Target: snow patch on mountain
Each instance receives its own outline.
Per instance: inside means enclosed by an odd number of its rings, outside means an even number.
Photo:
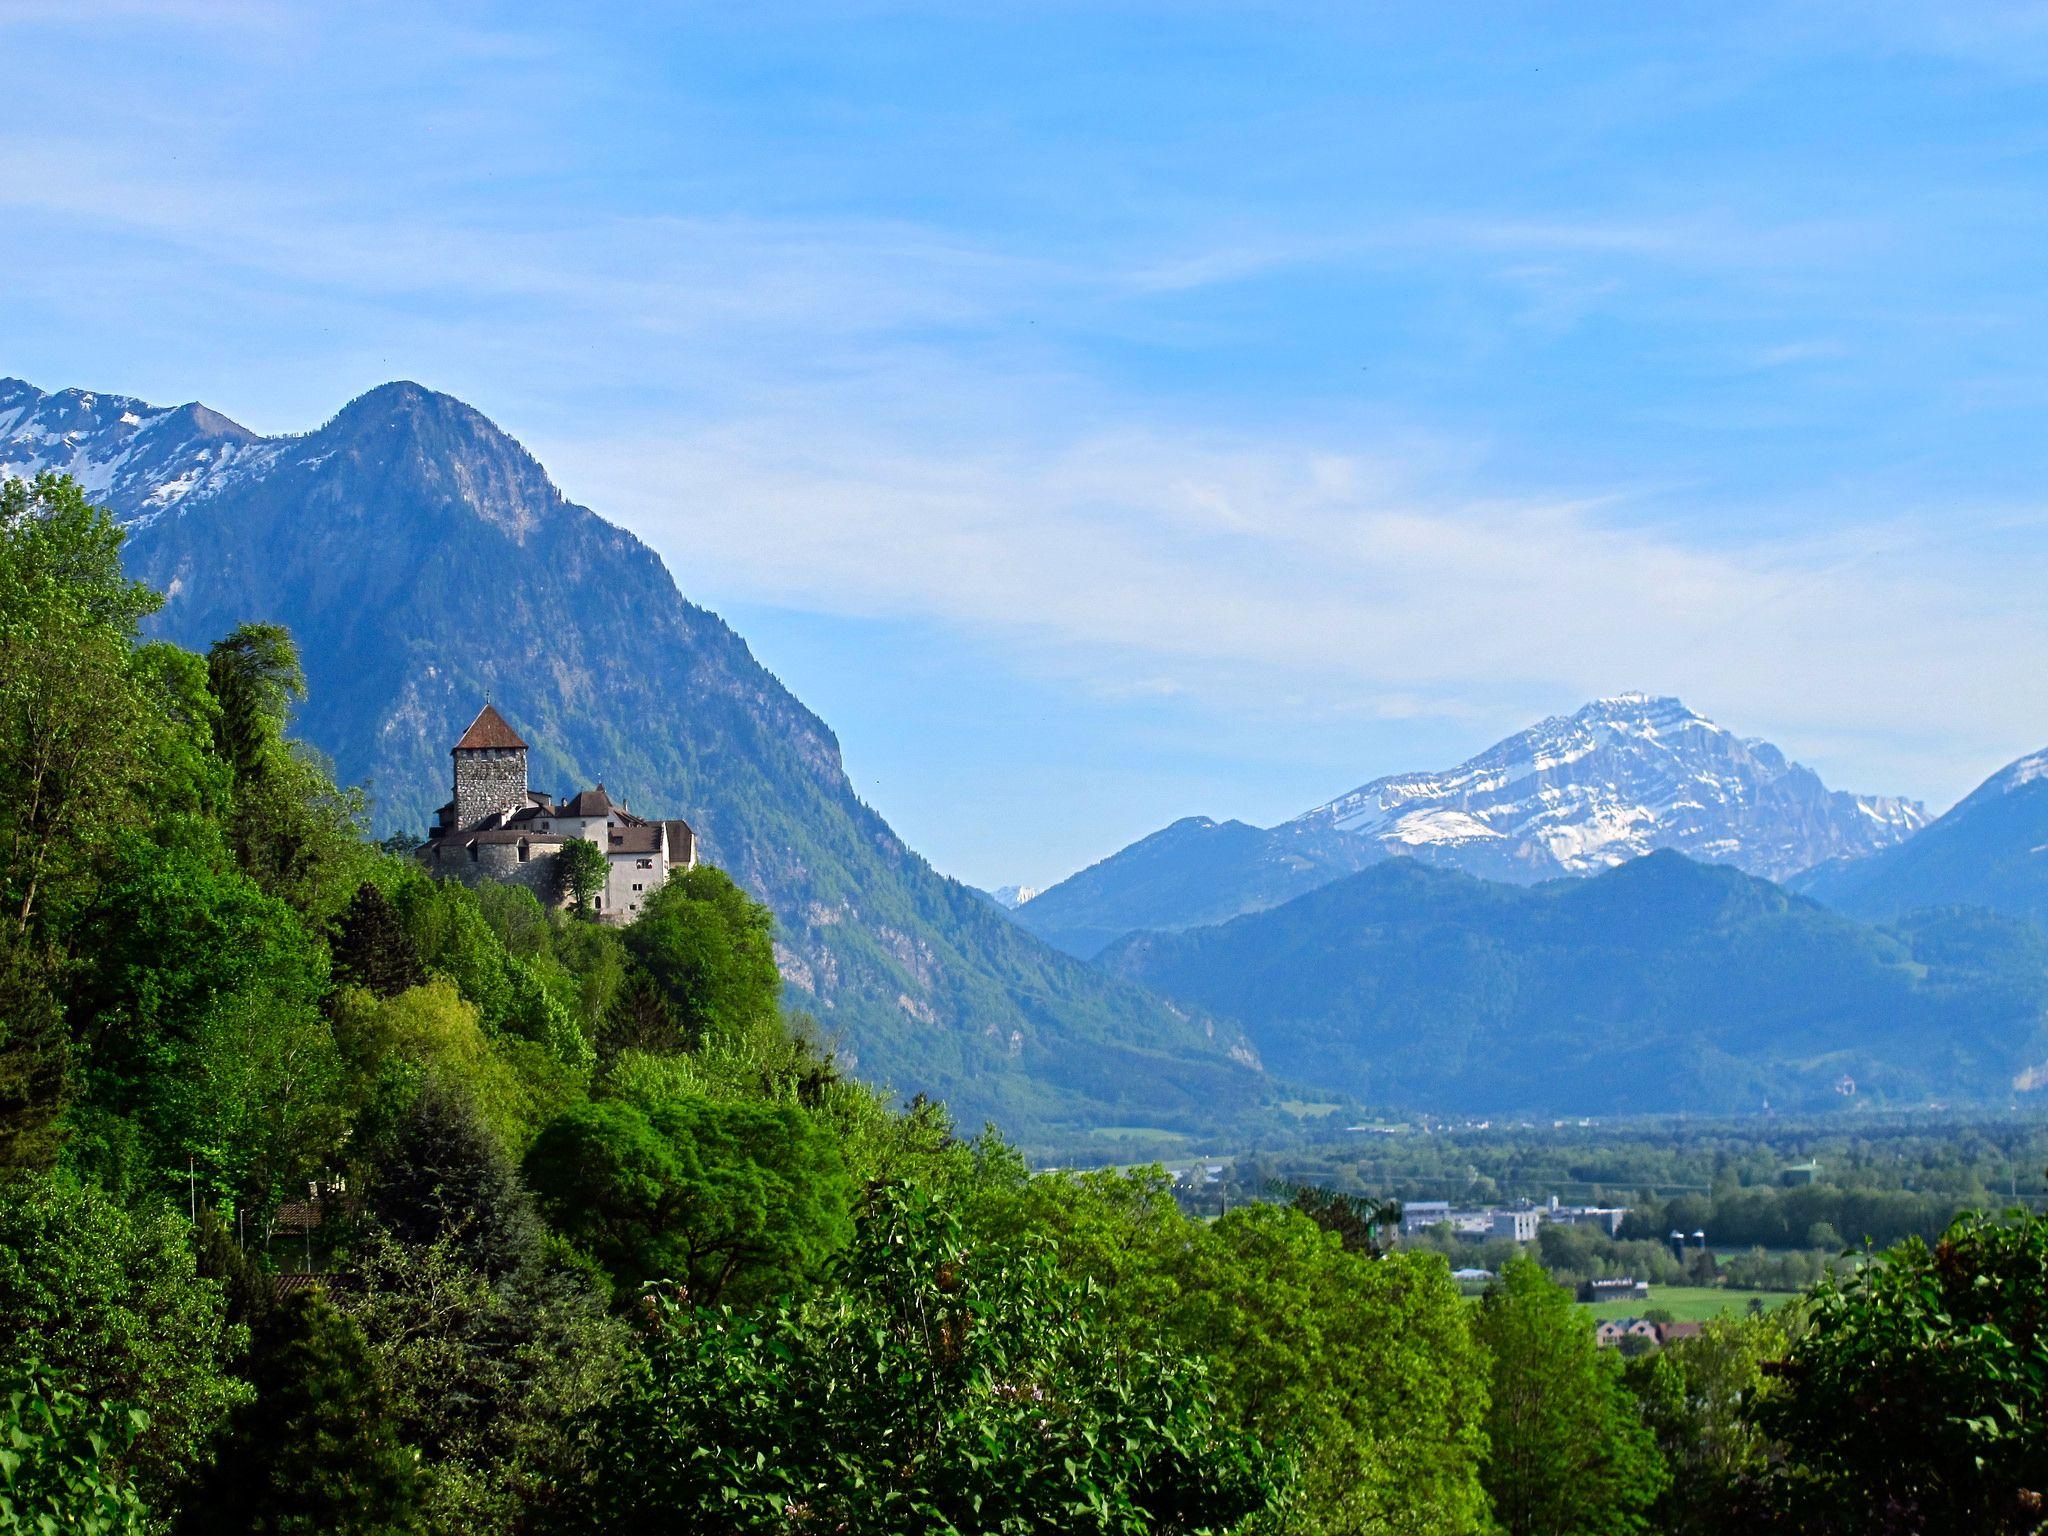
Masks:
[[[229,485],[266,471],[277,459],[287,440],[267,440],[198,403],[164,409],[130,397],[73,389],[45,392],[15,378],[0,379],[0,478],[29,477],[47,470],[71,475],[91,499],[110,508],[124,527],[137,531],[177,508],[211,498]]]
[[[1859,857],[1903,840],[1928,822],[1927,812],[1915,801],[1829,791],[1816,775],[1759,738],[1739,738],[1670,697],[1631,692],[1591,703],[1572,715],[1549,718],[1452,769],[1379,778],[1308,812],[1288,825],[1323,827],[1378,842],[1392,852],[1427,850],[1453,865],[1483,855],[1484,873],[1499,870],[1504,855],[1528,876],[1592,873],[1664,847],[1780,880],[1830,859]]]

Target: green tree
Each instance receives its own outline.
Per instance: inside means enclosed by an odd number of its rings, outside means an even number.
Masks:
[[[1606,1536],[1648,1531],[1648,1513],[1670,1479],[1651,1433],[1637,1415],[1613,1361],[1597,1349],[1590,1323],[1573,1301],[1534,1261],[1522,1257],[1509,1263],[1479,1303],[1475,1329],[1491,1360],[1490,1400],[1485,1423],[1490,1449],[1484,1476],[1498,1522],[1508,1536]]]
[[[106,510],[91,505],[74,481],[46,473],[30,481],[0,478],[0,785],[0,915],[17,943],[29,937],[48,899],[88,871],[103,837],[134,820],[134,806],[149,772],[157,717],[136,675],[134,646],[138,623],[161,604],[157,595],[120,572],[121,533]]]
[[[218,709],[214,724],[217,752],[232,769],[239,784],[248,783],[275,769],[282,753],[291,710],[306,694],[305,680],[295,645],[287,629],[274,624],[244,624],[212,646],[207,655],[208,680]]]
[[[70,1045],[61,1009],[44,975],[45,967],[32,957],[26,944],[0,936],[0,1177],[17,1170],[46,1170],[53,1164],[63,1137],[61,1117],[70,1093]]]
[[[512,954],[489,920],[481,895],[453,881],[437,881],[415,868],[390,873],[390,897],[428,969],[447,977],[480,1012],[484,1029],[494,1037],[513,1036],[543,1047],[574,1074],[586,1073],[594,1058],[587,1040],[567,1006],[549,992],[538,963],[541,958]]]
[[[419,951],[382,888],[370,881],[361,882],[340,920],[330,946],[334,978],[339,983],[359,986],[378,996],[389,998],[425,983],[428,978]]]
[[[114,840],[103,862],[99,889],[72,932],[77,954],[69,1010],[84,1048],[92,1101],[134,1119],[159,1170],[182,1172],[194,1158],[210,1189],[224,1197],[260,1204],[330,1156],[343,1130],[338,1057],[319,1003],[328,983],[326,951],[287,904],[265,893],[233,866],[211,825],[174,817],[155,838],[132,832]]]
[[[1717,1533],[1760,1529],[1765,1525],[1762,1491],[1778,1449],[1756,1422],[1760,1409],[1777,1387],[1770,1373],[1786,1349],[1786,1334],[1779,1316],[1721,1317],[1708,1321],[1699,1335],[1678,1340],[1627,1365],[1624,1377],[1674,1476],[1655,1509],[1655,1528],[1667,1536],[1713,1536]]]
[[[213,1436],[247,1390],[227,1371],[244,1338],[225,1321],[221,1289],[197,1275],[186,1222],[166,1211],[131,1211],[98,1189],[63,1175],[0,1180],[0,1373],[22,1373],[34,1362],[89,1401],[124,1403],[143,1411],[150,1421],[132,1451],[140,1492],[152,1508],[168,1508],[171,1493],[208,1459]]]
[[[653,1310],[646,1375],[599,1419],[600,1464],[591,1484],[587,1528],[594,1531],[777,1533],[842,1531],[895,1536],[963,1536],[979,1532],[1178,1533],[1230,1531],[1271,1499],[1271,1457],[1255,1440],[1225,1430],[1198,1363],[1133,1344],[1060,1269],[1045,1243],[972,1245],[948,1211],[918,1193],[884,1185],[862,1216],[859,1239],[841,1255],[823,1291],[751,1318],[659,1301]]]
[[[324,927],[353,898],[373,857],[365,842],[366,804],[360,791],[339,789],[324,758],[286,735],[292,706],[306,694],[305,681],[294,642],[286,629],[272,624],[244,624],[210,648],[207,659],[209,685],[218,707],[215,722],[216,749],[233,776],[232,810],[227,820],[230,840],[241,867],[267,892],[280,897]]]
[[[399,1439],[388,1388],[359,1328],[316,1289],[294,1293],[276,1308],[254,1357],[255,1399],[240,1411],[205,1495],[189,1509],[186,1528],[196,1534],[217,1530],[260,1532],[270,1536],[390,1536],[417,1529],[420,1492],[416,1453]]]
[[[771,1296],[816,1269],[850,1235],[850,1184],[831,1132],[794,1105],[719,1101],[679,1095],[642,1106],[608,1100],[574,1107],[542,1130],[525,1161],[527,1179],[556,1227],[592,1253],[626,1290],[664,1279],[680,1286],[699,1305]]]
[[[89,1402],[51,1380],[33,1363],[0,1379],[0,1536],[53,1536],[57,1531],[82,1536],[144,1536],[149,1527],[144,1505],[121,1461],[149,1419],[141,1410]]]
[[[686,1044],[672,1009],[660,986],[644,971],[636,968],[626,977],[607,1007],[599,1042],[608,1056],[627,1050],[662,1053],[680,1051]]]
[[[586,1445],[576,1432],[580,1416],[614,1395],[632,1354],[624,1323],[609,1313],[601,1288],[554,1243],[536,1249],[509,1271],[494,1276],[477,1267],[455,1234],[417,1245],[374,1233],[351,1253],[338,1303],[361,1328],[391,1390],[391,1411],[400,1435],[420,1451],[427,1478],[422,1510],[429,1530],[474,1533],[527,1530],[584,1468]]]
[[[366,1206],[377,1222],[401,1241],[419,1246],[443,1241],[486,1278],[496,1280],[532,1262],[540,1249],[543,1232],[532,1202],[503,1146],[459,1086],[437,1080],[426,1085],[379,1144]]]
[[[626,932],[627,947],[663,991],[688,1045],[737,1037],[763,1027],[780,1033],[779,1006],[781,983],[774,958],[772,918],[765,907],[749,898],[722,870],[701,865],[671,879],[645,903],[640,917]]]
[[[1852,1533],[1903,1531],[2037,1532],[2043,1524],[2048,1481],[2048,1218],[2017,1210],[2002,1217],[1966,1213],[1933,1246],[1912,1237],[1848,1276],[1829,1274],[1814,1288],[1783,1368],[1785,1393],[1761,1404],[1758,1417],[1786,1446],[1792,1468],[1780,1491],[1787,1518],[1806,1531]]]
[[[520,1038],[492,1035],[484,1026],[479,1009],[446,980],[438,978],[393,997],[380,999],[360,989],[347,988],[332,1001],[333,1035],[348,1066],[354,1097],[363,1110],[357,1140],[376,1138],[428,1085],[438,1083],[461,1092],[505,1145],[523,1150],[539,1127],[581,1096],[580,1084],[550,1053]]]
[[[1179,1213],[1161,1171],[1025,1177],[1020,1160],[984,1140],[974,1157],[969,1225],[1004,1242],[1049,1236],[1070,1276],[1093,1283],[1107,1323],[1126,1335],[1205,1359],[1225,1424],[1289,1449],[1294,1467],[1284,1497],[1256,1526],[1260,1531],[1465,1533],[1486,1530],[1486,1497],[1480,1483],[1486,1364],[1471,1335],[1467,1307],[1440,1257],[1402,1252],[1380,1260],[1345,1250],[1343,1232],[1326,1232],[1301,1211],[1266,1204],[1239,1207],[1213,1223],[1190,1222]]]
[[[604,889],[609,876],[609,862],[603,850],[593,841],[578,838],[566,842],[556,856],[556,876],[563,897],[571,901],[577,914],[590,915],[592,898]]]

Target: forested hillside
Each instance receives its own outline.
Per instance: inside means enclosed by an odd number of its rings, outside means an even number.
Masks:
[[[297,638],[311,687],[296,716],[299,734],[331,758],[341,783],[366,783],[372,829],[418,835],[448,792],[449,747],[488,696],[533,745],[534,786],[562,793],[601,781],[637,813],[688,818],[708,857],[774,910],[784,981],[854,1070],[872,1082],[947,1099],[970,1125],[992,1116],[1016,1133],[1054,1137],[1089,1124],[1214,1125],[1258,1100],[1262,1077],[1241,1043],[1043,945],[911,851],[847,781],[833,732],[766,670],[721,618],[686,600],[656,554],[629,533],[565,498],[532,455],[469,405],[410,383],[376,388],[306,435],[265,439],[200,406],[164,410],[135,399],[0,381],[0,466],[71,468],[97,486],[130,534],[126,568],[165,596],[144,622],[148,633],[200,650],[245,621],[285,624]]]
[[[1321,1190],[1190,1222],[1153,1171],[1037,1175],[994,1135],[962,1141],[935,1104],[898,1111],[844,1074],[782,1002],[770,914],[713,866],[672,880],[630,929],[606,928],[512,888],[442,885],[367,840],[363,808],[288,731],[305,679],[287,631],[238,624],[199,654],[140,637],[158,595],[121,574],[118,528],[62,478],[0,485],[0,948],[0,1533],[209,1536],[830,1533],[900,1536],[1720,1531],[2035,1530],[2044,1465],[2035,1405],[2009,1385],[2040,1369],[2038,1283],[2048,1231],[2035,1221],[1972,1222],[1815,1292],[1793,1334],[1772,1318],[1731,1321],[1624,1365],[1534,1262],[1517,1257],[1475,1305],[1436,1253],[1390,1249],[1385,1208]]]
[[[1245,1027],[1276,1076],[1352,1094],[1368,1102],[1443,1112],[1566,1114],[1731,1112],[1960,1098],[1984,1102],[2033,1093],[2048,1052],[2048,942],[2034,927],[1978,910],[1927,912],[1889,928],[1869,928],[1741,872],[1661,851],[1596,877],[1521,888],[1393,860],[1265,912],[1182,934],[1137,934],[1108,949],[1098,963]]]

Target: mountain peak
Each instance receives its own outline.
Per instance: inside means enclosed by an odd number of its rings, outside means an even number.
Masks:
[[[1592,701],[1568,717],[1553,717],[1503,739],[1455,768],[1377,779],[1296,819],[1374,840],[1393,852],[1425,853],[1480,874],[1522,879],[1595,872],[1663,847],[1779,880],[1833,858],[1858,856],[1891,845],[1926,823],[1925,811],[1914,802],[1837,793],[1765,741],[1740,739],[1671,696],[1630,692]]]
[[[268,440],[197,402],[166,409],[130,396],[73,388],[48,393],[18,378],[0,379],[0,476],[27,476],[46,471],[67,473],[130,529],[145,527],[165,514],[212,497],[230,480],[260,469],[273,455]]]
[[[509,443],[513,441],[477,409],[456,397],[409,380],[394,380],[375,386],[349,401],[320,430],[323,435],[349,435],[406,421],[432,420],[473,430],[481,428]]]

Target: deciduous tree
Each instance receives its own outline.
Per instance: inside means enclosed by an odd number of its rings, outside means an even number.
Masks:
[[[1649,1530],[1648,1514],[1670,1478],[1653,1438],[1619,1380],[1618,1362],[1597,1349],[1591,1324],[1571,1299],[1532,1259],[1509,1262],[1479,1304],[1475,1331],[1491,1358],[1490,1400],[1485,1423],[1490,1449],[1484,1476],[1497,1521],[1508,1536],[1617,1536]]]

